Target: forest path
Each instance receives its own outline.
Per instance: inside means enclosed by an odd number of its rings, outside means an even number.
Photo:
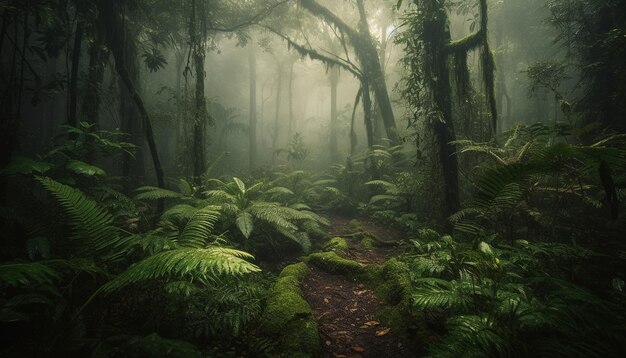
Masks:
[[[377,316],[384,303],[376,297],[373,291],[364,284],[341,275],[328,273],[313,266],[310,273],[302,284],[302,291],[305,298],[310,304],[317,323],[323,347],[321,356],[334,358],[345,357],[409,357],[410,355],[406,348],[390,329],[377,321]],[[364,264],[379,264],[398,253],[398,249],[394,247],[365,247],[361,242],[359,233],[365,231],[387,241],[398,240],[403,236],[401,232],[383,228],[366,220],[359,220],[359,228],[355,228],[350,219],[343,217],[331,217],[330,237],[339,236],[345,238],[349,246],[347,257]]]

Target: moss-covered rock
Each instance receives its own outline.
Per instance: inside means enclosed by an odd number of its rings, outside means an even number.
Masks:
[[[289,333],[283,335],[280,343],[281,349],[285,357],[293,357],[297,356],[304,357],[314,357],[319,355],[321,351],[321,345],[317,323],[313,317],[309,315],[290,322],[285,327],[285,331]]]
[[[342,274],[351,277],[355,277],[365,273],[366,271],[366,266],[358,262],[340,257],[337,253],[330,251],[332,252],[314,253],[308,256],[307,262],[312,264],[328,272]]]
[[[281,272],[279,276],[281,278],[289,276],[293,276],[299,281],[303,280],[307,276],[310,271],[307,265],[303,261],[298,263],[289,265],[284,268]]]
[[[376,247],[377,243],[376,239],[374,237],[367,235],[366,236],[365,235],[361,241],[361,244],[364,248],[369,249],[373,249]]]
[[[323,249],[325,251],[331,251],[335,252],[339,254],[346,254],[348,251],[348,244],[346,240],[340,237],[334,237],[328,241],[324,244]]]
[[[284,268],[279,276],[270,293],[264,313],[262,330],[265,334],[278,340],[279,344],[278,351],[285,356],[292,357],[296,356],[307,357],[317,356],[321,348],[317,325],[309,305],[303,297],[299,286],[301,281],[309,273],[309,269],[305,263],[297,263]]]
[[[369,270],[369,279],[371,284],[375,289],[377,294],[387,302],[394,305],[403,302],[410,302],[411,283],[409,266],[404,262],[397,258],[392,258],[384,263]]]
[[[422,312],[414,308],[411,302],[411,295],[412,289],[409,265],[398,258],[392,258],[383,264],[371,267],[368,271],[368,277],[370,286],[374,288],[377,295],[385,301],[388,305],[379,314],[378,318],[381,322],[390,327],[402,336],[409,345],[425,341],[429,334],[424,317]]]

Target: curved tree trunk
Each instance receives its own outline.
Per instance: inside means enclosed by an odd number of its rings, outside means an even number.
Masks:
[[[367,20],[362,0],[358,0],[357,4],[359,8],[360,16],[359,32],[353,29],[329,10],[314,0],[300,0],[301,5],[314,15],[321,18],[328,23],[336,27],[348,37],[353,46],[362,67],[364,75],[367,79],[369,85],[375,95],[387,134],[392,143],[396,144],[400,142],[395,121],[395,119],[383,73],[374,41],[369,31]]]

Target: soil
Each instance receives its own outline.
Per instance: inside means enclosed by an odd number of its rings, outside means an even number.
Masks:
[[[399,337],[388,327],[378,321],[377,317],[384,304],[375,296],[374,292],[362,283],[351,280],[343,276],[325,272],[312,266],[311,272],[302,284],[302,290],[305,298],[310,304],[319,327],[319,331],[323,347],[322,356],[335,358],[344,357],[408,357],[412,356]],[[376,248],[368,249],[362,246],[358,236],[345,237],[350,249],[347,257],[365,264],[380,263],[398,253],[399,249],[395,247]],[[385,241],[398,240],[402,238],[402,233],[391,229],[386,229],[360,219],[361,227]],[[355,230],[349,223],[350,219],[342,217],[335,217],[331,219],[332,224],[330,232],[331,236],[351,235]]]

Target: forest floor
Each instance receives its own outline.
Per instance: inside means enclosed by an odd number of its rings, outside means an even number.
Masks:
[[[377,316],[385,304],[376,297],[372,289],[367,287],[364,283],[352,280],[342,275],[328,273],[315,267],[311,267],[311,272],[302,284],[302,291],[305,298],[310,304],[317,322],[323,347],[322,356],[335,358],[344,357],[410,357],[408,350],[390,328],[377,321]],[[331,218],[330,237],[344,237],[350,247],[346,257],[364,264],[379,264],[399,253],[397,247],[365,247],[358,238],[358,231],[362,230],[386,241],[401,240],[402,233],[392,229],[386,229],[366,220],[359,221],[359,229],[355,228],[348,218],[337,216]]]

